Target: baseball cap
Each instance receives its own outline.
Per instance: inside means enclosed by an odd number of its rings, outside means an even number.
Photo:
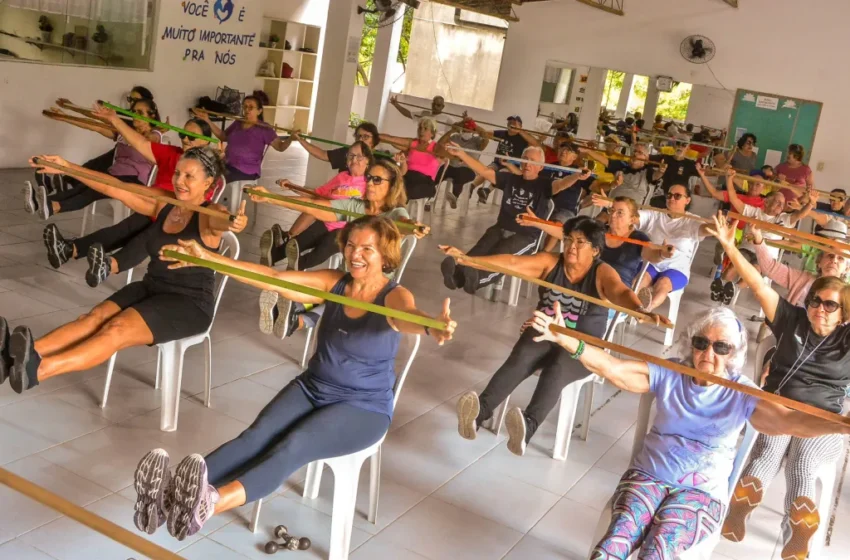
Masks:
[[[518,122],[521,124],[523,123],[522,119],[520,116],[516,115],[512,116],[507,117],[507,121],[509,121],[513,120]]]
[[[847,235],[847,226],[844,222],[834,219],[830,219],[822,229],[817,234],[822,237],[841,240],[845,239]]]

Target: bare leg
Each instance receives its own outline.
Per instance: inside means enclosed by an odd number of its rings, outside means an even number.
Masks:
[[[560,240],[552,236],[547,235],[544,244],[544,252],[553,252],[558,245]]]
[[[237,480],[217,488],[219,495],[219,500],[215,506],[214,514],[217,515],[232,509],[240,507],[246,503],[247,498],[245,490],[242,484]]]
[[[98,331],[102,326],[121,311],[117,305],[109,300],[97,305],[88,313],[69,323],[57,328],[35,342],[35,349],[42,358],[48,357],[71,347],[88,338]]]
[[[652,298],[646,311],[651,311],[662,304],[672,290],[672,282],[666,277],[661,277],[652,285]]]
[[[73,347],[43,358],[38,370],[38,380],[42,381],[48,378],[66,373],[87,370],[108,360],[115,352],[128,347],[153,343],[153,335],[139,313],[132,308],[128,308],[114,316],[92,335]]]
[[[55,214],[61,213],[61,206],[59,202],[55,201],[51,201],[52,213]]]

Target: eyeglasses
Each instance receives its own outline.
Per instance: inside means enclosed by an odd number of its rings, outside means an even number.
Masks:
[[[732,352],[733,347],[730,343],[723,341],[712,341],[708,338],[702,335],[696,335],[692,337],[691,342],[693,348],[699,351],[706,351],[709,347],[713,348],[715,354],[722,356],[726,356]]]
[[[631,213],[624,210],[617,210],[609,213],[614,217],[630,217]]]
[[[349,161],[361,161],[367,158],[360,154],[347,153],[346,158]]]
[[[840,308],[840,304],[838,302],[831,300],[824,300],[817,296],[812,296],[807,303],[808,307],[814,309],[822,306],[825,311],[829,313],[835,312]]]
[[[591,245],[590,241],[586,239],[576,239],[568,236],[563,239],[563,241],[565,248],[571,247],[572,245],[576,245],[577,248],[580,249],[585,247]]]
[[[365,174],[365,180],[369,183],[376,185],[378,185],[385,181],[389,182],[389,179],[377,175]]]
[[[673,199],[678,201],[687,197],[685,194],[668,192],[666,196],[667,199]]]
[[[141,99],[141,97],[138,97],[128,96],[125,98],[127,102],[132,104],[133,103]]]
[[[368,133],[358,133],[360,134],[355,134],[355,138],[356,140],[365,142],[373,139],[373,135]]]

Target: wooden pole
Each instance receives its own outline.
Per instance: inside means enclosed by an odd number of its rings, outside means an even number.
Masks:
[[[0,483],[76,521],[114,541],[119,543],[153,560],[181,560],[181,557],[79,506],[5,469],[0,468]]]
[[[713,220],[708,218],[704,218],[694,214],[674,212],[670,210],[653,207],[648,205],[636,204],[638,209],[663,213],[675,218],[686,218],[708,224],[713,224]],[[599,196],[598,199],[613,203],[614,199],[607,197]]]
[[[486,152],[465,148],[458,146],[448,146],[447,149],[452,150],[457,150],[475,154],[491,156],[497,159],[507,160],[510,162],[519,162],[532,164],[541,166],[545,168],[558,170],[581,174],[584,170],[579,168],[575,168],[546,163],[494,153],[490,152]],[[590,173],[590,176],[595,177],[599,177],[600,174]]]
[[[291,191],[313,197],[326,200],[330,200],[330,197],[324,196],[319,194],[314,190],[298,186],[292,185],[286,185],[284,188]]]
[[[844,426],[850,426],[850,418],[803,403],[727,379],[727,378],[701,372],[693,368],[616,344],[605,341],[596,337],[550,323],[549,328],[552,332],[566,335],[597,347],[610,350],[628,356],[637,360],[652,363],[698,380],[704,381],[732,389],[756,398],[770,402]]]
[[[808,191],[808,187],[804,187],[790,184],[767,180],[758,176],[752,176],[744,174],[736,174],[734,180],[739,182],[746,181],[763,184],[764,186],[773,187],[781,189],[787,189],[804,194]],[[726,170],[718,168],[710,168],[709,171],[725,174]],[[823,194],[830,195],[831,193],[827,191],[817,190],[815,191]]]
[[[108,179],[53,163],[42,158],[34,157],[33,161],[37,166],[55,169],[69,176],[95,181],[111,187],[155,200],[163,203],[181,207],[202,214],[231,221],[235,220],[236,216],[220,211],[182,201],[172,197],[158,194],[155,189],[125,183],[113,178]]]
[[[733,219],[749,223],[763,230],[776,232],[781,234],[785,237],[791,239],[802,240],[807,244],[827,252],[840,254],[846,257],[850,258],[850,244],[842,243],[825,237],[819,236],[763,221],[755,218],[750,218],[734,212],[729,212],[728,216]]]
[[[94,126],[108,130],[117,133],[116,129],[109,123],[104,121],[71,115],[59,111],[49,110],[43,110],[42,112],[43,116],[59,121],[64,121]]]

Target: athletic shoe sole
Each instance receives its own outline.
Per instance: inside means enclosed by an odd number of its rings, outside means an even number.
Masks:
[[[85,278],[87,283],[90,287],[95,288],[101,284],[103,280],[100,276],[100,272],[105,265],[105,253],[101,244],[94,244],[89,249],[87,253],[88,268],[85,274]]]
[[[282,340],[286,337],[288,324],[290,319],[290,314],[292,311],[292,301],[288,299],[278,297],[277,304],[278,314],[277,318],[274,322],[273,329],[273,334]]]
[[[5,318],[0,317],[0,385],[5,381],[9,374],[9,370],[13,362],[9,353],[8,340],[9,337],[8,324]]]
[[[276,306],[279,299],[278,292],[263,290],[260,295],[259,302],[260,311],[259,324],[259,328],[262,333],[268,335],[273,333],[275,324],[273,311]]]
[[[27,374],[27,365],[32,357],[31,355],[32,341],[32,332],[27,328],[17,328],[10,337],[9,353],[13,363],[8,375],[11,387],[16,393],[20,394],[30,388],[29,378]]]
[[[477,193],[479,204],[484,204],[486,203],[492,189],[481,187]]]
[[[147,453],[138,464],[134,476],[134,486],[137,496],[135,504],[134,524],[139,530],[152,535],[161,526],[166,522],[166,516],[163,510],[164,494],[168,489],[170,480],[169,463],[169,454],[164,449],[156,449]]]
[[[273,234],[271,230],[265,230],[261,236],[260,243],[260,264],[269,267],[273,266],[272,259]]]
[[[31,181],[27,180],[21,194],[24,194],[25,209],[27,213],[31,214],[35,214],[37,210],[37,204],[34,193],[34,188]]]
[[[170,502],[171,508],[168,512],[167,523],[169,533],[180,541],[185,539],[188,533],[203,493],[207,491],[207,469],[203,457],[197,454],[193,454],[182,460],[176,468],[170,490]]]
[[[446,195],[447,201],[448,199],[449,204],[452,209],[457,209],[457,202],[458,200],[456,196],[451,192],[447,192]]]
[[[509,451],[518,456],[523,456],[526,450],[526,426],[525,419],[519,407],[513,407],[506,413],[505,423],[508,433],[508,440],[507,444]]]
[[[50,216],[49,208],[50,202],[48,201],[46,188],[42,185],[35,185],[35,197],[37,205],[37,211],[39,215],[43,220],[47,220]]]
[[[473,392],[468,392],[461,396],[457,404],[458,430],[459,435],[465,439],[470,440],[475,440],[477,436],[476,424],[478,416],[480,412],[480,405],[477,393]]]
[[[63,263],[60,256],[61,254],[58,241],[58,227],[54,224],[50,224],[44,228],[43,239],[47,250],[49,264],[55,269],[59,269]]]
[[[451,257],[446,257],[441,264],[441,270],[443,277],[444,285],[451,290],[456,290],[458,287],[455,281],[454,275],[456,267],[455,260]]]
[[[651,303],[652,299],[652,290],[648,287],[644,287],[638,291],[637,295],[642,307],[645,309],[648,309]]]
[[[792,503],[789,515],[789,522],[791,530],[791,535],[781,553],[782,560],[803,560],[807,558],[811,540],[817,531],[820,521],[819,513],[815,504],[809,497],[799,496]]]
[[[722,536],[728,540],[735,542],[739,542],[743,540],[746,534],[746,523],[752,513],[762,501],[764,492],[763,484],[758,478],[751,476],[744,476],[738,481],[729,505],[729,511],[723,524],[721,531]]]
[[[285,253],[287,261],[287,270],[298,271],[298,263],[300,255],[300,250],[297,241],[290,240],[285,247]]]
[[[719,278],[715,278],[712,282],[710,286],[710,298],[712,302],[718,302],[722,300],[723,296],[723,282]]]
[[[735,294],[735,288],[734,283],[728,282],[723,286],[722,299],[722,303],[725,305],[729,305],[734,298]]]

